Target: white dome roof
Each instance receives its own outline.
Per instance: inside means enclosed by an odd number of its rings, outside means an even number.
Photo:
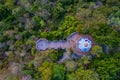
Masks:
[[[86,37],[81,37],[78,41],[78,46],[77,44],[78,49],[82,52],[87,52],[91,49],[92,45],[92,41],[90,40]]]

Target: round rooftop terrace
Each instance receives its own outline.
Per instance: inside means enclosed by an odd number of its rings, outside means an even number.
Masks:
[[[92,45],[92,44],[91,40],[86,37],[80,37],[78,40],[77,44],[77,48],[82,52],[87,52],[91,49]]]

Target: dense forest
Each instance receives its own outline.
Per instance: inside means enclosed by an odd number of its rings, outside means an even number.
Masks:
[[[0,80],[120,80],[120,0],[0,0]],[[57,63],[62,56],[65,50],[59,49],[57,50],[53,49],[47,50],[43,52],[36,50],[36,41],[40,38],[45,38],[52,41],[57,40],[65,40],[72,32],[77,32],[80,34],[88,34],[92,36],[95,42],[95,46],[91,50],[90,54],[76,59],[69,59],[61,63]],[[72,55],[72,50],[71,53]]]

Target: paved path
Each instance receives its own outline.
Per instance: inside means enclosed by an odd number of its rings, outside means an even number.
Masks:
[[[36,49],[40,51],[43,51],[49,49],[60,49],[58,48],[65,49],[72,49],[74,53],[83,54],[88,54],[90,49],[86,51],[86,52],[79,51],[81,50],[78,48],[78,43],[80,38],[84,37],[88,39],[87,41],[89,41],[90,40],[92,44],[89,44],[92,46],[90,48],[94,45],[94,43],[92,37],[89,35],[80,35],[76,32],[73,33],[68,37],[66,41],[62,40],[64,41],[60,40],[62,41],[49,41],[43,38],[39,39],[36,43]],[[82,49],[87,48],[88,44],[88,42],[84,42],[86,43],[81,43],[83,48],[80,48]]]

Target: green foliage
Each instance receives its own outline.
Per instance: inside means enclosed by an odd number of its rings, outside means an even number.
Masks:
[[[41,79],[44,80],[51,80],[52,78],[52,69],[53,63],[48,62],[44,62],[38,69],[38,70],[41,74]]]
[[[53,67],[53,79],[51,80],[64,80],[65,78],[65,69],[63,65],[56,65],[56,63]]]
[[[64,20],[60,22],[62,23],[61,24],[57,31],[53,31],[48,33],[46,32],[44,32],[40,34],[42,38],[43,37],[46,38],[50,40],[60,39],[61,38],[65,38],[65,37],[70,35],[71,33],[75,32],[75,29],[78,23],[76,19],[75,21],[75,18],[72,16],[66,16]],[[52,36],[52,37],[51,38],[51,36]]]
[[[15,4],[15,0],[6,0],[4,6],[5,6],[10,9],[13,9],[15,7],[14,2]]]
[[[0,5],[0,21],[6,18],[11,15],[12,11],[11,10],[7,8],[2,5]]]
[[[115,47],[119,46],[118,43],[119,45],[119,40],[118,33],[114,30],[105,24],[99,24],[99,26],[97,28],[93,26],[94,27],[84,28],[86,27],[81,27],[82,29],[80,30],[82,33],[89,34],[91,34],[96,42],[99,44],[105,44],[109,46],[114,46]],[[81,30],[86,31],[84,32],[83,32]]]
[[[36,26],[38,26],[43,27],[44,25],[44,21],[39,17],[35,16],[34,18],[33,16],[33,19],[36,24]]]
[[[58,61],[59,59],[63,54],[62,50],[56,50],[58,51],[53,51],[53,52],[49,54],[50,59],[54,62]]]
[[[78,79],[74,76],[77,76],[73,73],[69,74],[66,75],[66,80],[76,80]]]
[[[72,61],[66,61],[65,63],[66,71],[68,72],[72,72],[76,70],[78,66],[77,63],[78,62]]]
[[[30,8],[29,12],[32,13],[36,12],[38,8],[37,6],[33,4],[33,5],[30,6]]]
[[[18,47],[21,45],[22,45],[22,41],[18,40],[15,42],[15,46]]]
[[[4,69],[6,69],[8,65],[8,64],[7,60],[6,62],[2,62],[2,60],[0,60],[0,74],[5,72]],[[3,67],[4,66],[6,67]]]
[[[95,72],[91,70],[81,70],[79,69],[75,72],[77,80],[81,80],[79,79],[84,80],[89,80],[87,79],[92,80],[99,80],[99,75]]]
[[[119,57],[120,54],[119,53],[117,54],[112,55],[114,56],[107,55],[103,54],[105,55],[101,55],[103,56],[99,58],[94,60],[90,66],[90,68],[95,69],[95,70],[99,75],[101,79],[102,80],[116,80],[120,79],[119,75],[120,73],[120,62],[119,64],[120,60],[120,55]]]
[[[75,27],[76,27],[78,22],[76,21],[78,20],[74,20],[76,19],[72,16],[66,16],[64,20],[64,21],[61,22],[61,25],[58,29],[61,33],[65,33],[60,35],[66,35],[64,36],[63,37],[70,35],[70,33],[74,32],[75,31]]]
[[[82,57],[81,58],[81,63],[83,63],[85,65],[90,63],[90,62],[87,55],[86,55]]]
[[[66,16],[64,21],[62,23],[62,27],[60,27],[60,30],[64,30],[69,28],[70,27],[75,26],[77,22],[76,21],[74,17],[72,16]]]
[[[118,11],[111,13],[111,14],[108,19],[107,22],[109,25],[114,27],[115,26],[119,28],[120,24],[120,20],[119,15],[120,17],[120,11]]]
[[[97,56],[95,57],[100,57],[100,54],[103,53],[102,48],[103,47],[98,46],[94,46],[91,51],[92,55]]]
[[[120,72],[120,60],[119,62],[120,56],[119,52],[120,42],[120,10],[119,6],[120,4],[119,0],[99,0],[99,2],[96,2],[96,0],[0,0],[0,79],[1,77],[1,73],[4,77],[4,72],[7,72],[7,68],[9,68],[9,63],[12,62],[17,62],[23,65],[23,67],[22,71],[24,75],[29,75],[31,76],[33,80],[99,80],[99,78],[102,80],[120,80],[120,76],[119,78]],[[45,38],[52,41],[66,39],[72,32],[78,32],[81,34],[87,34],[91,35],[94,39],[96,44],[99,45],[105,45],[111,50],[112,50],[110,54],[106,55],[102,53],[102,48],[99,46],[95,46],[91,49],[91,53],[90,55],[86,55],[74,61],[73,60],[69,60],[63,63],[64,64],[59,64],[58,61],[61,57],[63,54],[64,50],[49,50],[42,52],[37,51],[35,47],[35,42],[40,38]],[[15,76],[10,74],[9,75],[5,74],[7,80],[11,79],[12,80],[19,80],[19,76]],[[92,56],[96,56],[93,58],[92,60]],[[114,53],[117,52],[117,54]],[[102,5],[100,4],[103,3]]]
[[[110,7],[106,5],[107,6],[103,6],[96,9],[93,13],[93,15],[102,14],[106,17],[108,17],[111,13],[117,9],[118,8]]]
[[[20,77],[17,75],[12,74],[8,74],[4,79],[5,80],[20,80]]]
[[[120,0],[106,0],[106,4],[108,4],[110,6],[116,6],[120,4],[119,1]]]
[[[91,70],[87,70],[77,69],[79,70],[75,71],[74,75],[73,73],[67,75],[67,80],[99,80],[99,75],[95,72]]]
[[[100,7],[92,11],[89,9],[82,8],[78,9],[81,10],[77,12],[75,16],[77,20],[78,19],[80,21],[79,25],[78,25],[76,30],[80,33],[89,34],[91,34],[93,37],[96,43],[97,42],[99,44],[105,44],[111,47],[112,46],[116,47],[119,45],[116,45],[120,43],[119,42],[118,31],[117,33],[114,29],[110,28],[107,24],[107,20],[106,22],[108,16],[114,11],[118,9],[115,7],[103,6],[101,7]]]
[[[35,69],[35,67],[32,63],[28,63],[24,68],[22,72],[24,75],[31,75],[33,79],[38,80],[42,79],[41,78],[41,75],[39,71],[38,71],[36,67]]]
[[[36,52],[36,50],[35,45],[31,50],[31,55],[33,55],[34,56]]]
[[[12,10],[12,14],[16,16],[17,19],[20,15],[21,16],[26,12],[24,7],[22,5],[21,7],[19,6],[13,9]]]
[[[61,3],[57,3],[57,5],[53,8],[52,12],[53,18],[56,18],[54,19],[59,18],[62,16],[63,16],[64,12],[65,12],[63,6],[62,8],[62,4]]]

